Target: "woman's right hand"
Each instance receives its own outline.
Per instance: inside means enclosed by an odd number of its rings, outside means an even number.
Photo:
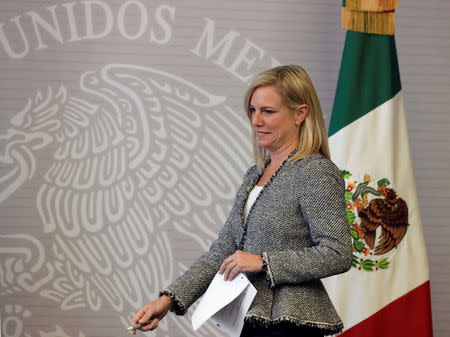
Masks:
[[[147,304],[140,309],[134,317],[132,321],[132,325],[140,324],[144,324],[150,320],[153,321],[149,324],[141,327],[139,330],[143,331],[147,331],[156,329],[158,325],[160,320],[166,315],[169,309],[173,307],[174,302],[169,296],[164,295],[156,300]],[[133,330],[132,333],[136,335],[136,330]]]

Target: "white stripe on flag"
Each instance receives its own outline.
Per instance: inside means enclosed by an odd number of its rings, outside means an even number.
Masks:
[[[388,253],[390,263],[387,269],[370,272],[353,268],[349,272],[323,280],[331,299],[343,321],[345,331],[373,314],[391,302],[429,280],[427,257],[426,253],[410,155],[402,95],[401,90],[396,96],[362,117],[343,128],[329,139],[332,159],[341,170],[351,171],[352,178],[363,181],[364,174],[369,174],[373,180],[387,178],[399,197],[405,200],[408,206],[409,214],[408,218],[409,224],[406,235],[397,248]]]

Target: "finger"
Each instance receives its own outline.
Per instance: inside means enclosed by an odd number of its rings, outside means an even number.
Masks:
[[[157,328],[159,324],[159,321],[161,321],[157,318],[155,318],[150,325],[150,330],[153,330]]]
[[[229,267],[231,262],[223,262],[219,270],[219,274],[223,274]]]
[[[151,323],[147,325],[142,327],[140,330],[146,332],[144,331],[149,331],[153,330],[158,326],[159,320],[158,318],[154,318]]]
[[[229,272],[228,273],[228,269],[229,268],[225,267],[222,273],[223,273],[224,280],[226,281],[227,280],[227,276]]]
[[[228,279],[231,281],[232,280],[241,272],[241,270],[237,264],[230,272]]]
[[[144,331],[144,332],[149,330],[150,328],[150,326],[151,322],[150,324],[142,326],[143,327],[139,328],[140,331]]]
[[[231,262],[232,264],[234,260],[234,254],[233,254],[229,256],[222,262],[221,268],[220,266],[219,272],[220,274],[224,273],[224,272]]]
[[[138,323],[143,324],[147,323],[152,317],[154,313],[152,308],[151,310],[151,308],[147,310],[143,316],[139,319]]]
[[[227,280],[229,274],[231,270],[231,266],[232,267],[230,263],[229,263],[224,267],[223,274],[224,280]]]
[[[224,272],[224,279],[225,281],[230,280],[230,276],[231,272],[236,266],[236,265],[233,261],[233,263],[228,264]]]
[[[223,262],[222,263],[219,269],[219,274],[223,274],[224,270],[225,272],[226,265],[225,261]]]
[[[140,319],[144,314],[145,312],[144,308],[141,308],[137,313],[132,320],[132,324],[130,325],[136,325]]]

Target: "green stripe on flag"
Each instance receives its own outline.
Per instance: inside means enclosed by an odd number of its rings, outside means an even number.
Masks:
[[[336,92],[329,130],[329,137],[344,127],[390,99],[401,90],[401,84],[394,36],[363,33],[351,31],[347,31],[345,44]]]

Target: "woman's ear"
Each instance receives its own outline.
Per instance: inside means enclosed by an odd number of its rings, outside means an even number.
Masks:
[[[309,107],[305,104],[301,104],[297,109],[295,113],[295,122],[297,126],[300,126],[303,122],[307,116],[307,115],[309,111]]]

